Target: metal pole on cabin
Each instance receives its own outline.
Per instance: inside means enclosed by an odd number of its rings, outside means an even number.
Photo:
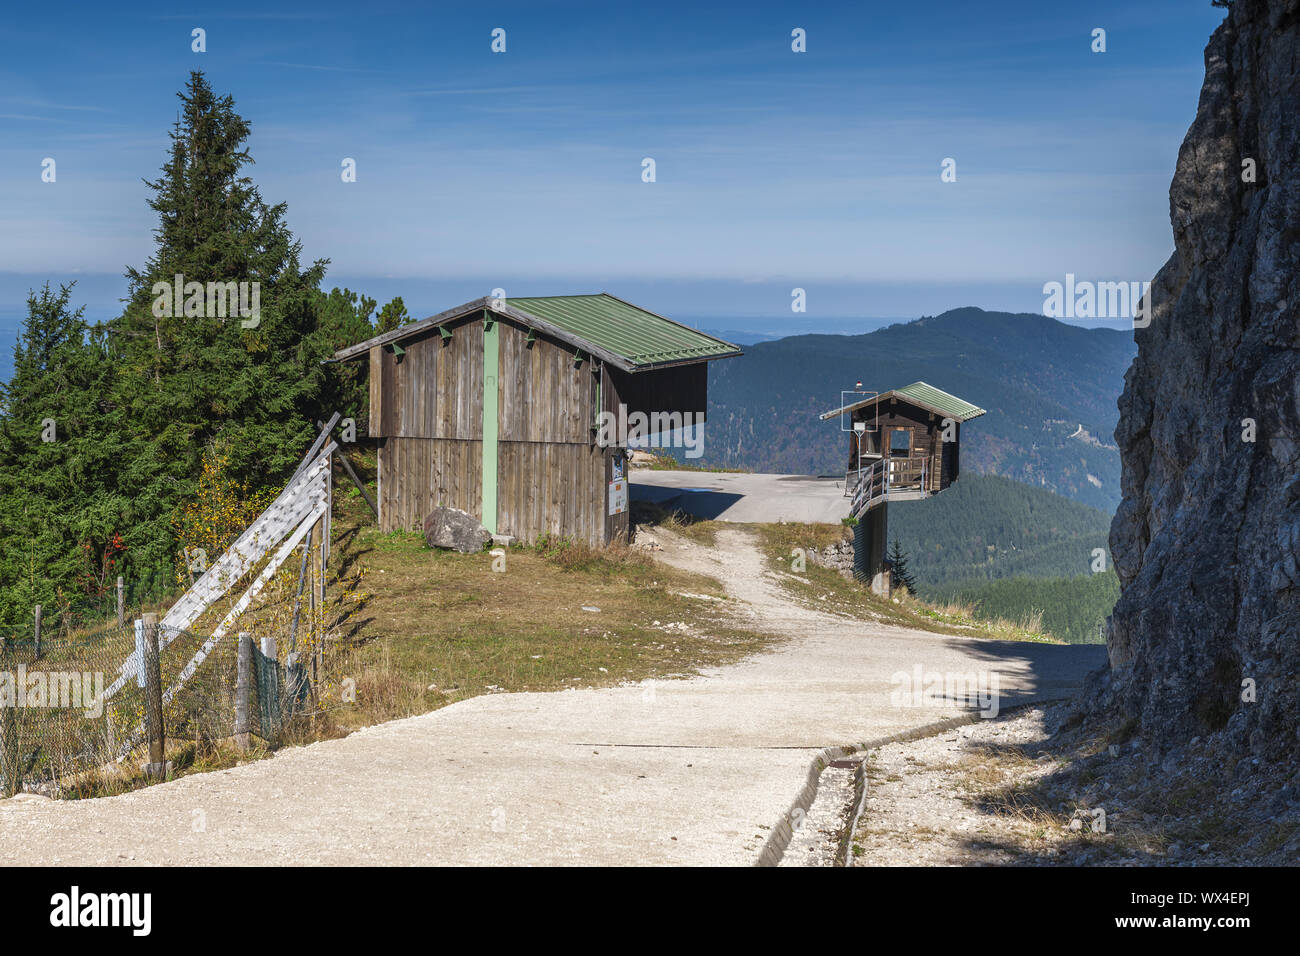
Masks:
[[[155,612],[142,615],[145,683],[146,734],[149,742],[149,762],[145,769],[148,776],[159,779],[166,775],[160,659],[158,637],[158,616]]]
[[[36,659],[40,659],[41,651],[42,610],[42,608],[40,604],[34,606],[34,655]]]
[[[251,674],[253,663],[253,644],[251,636],[248,632],[238,632],[238,642],[234,734],[236,746],[247,751],[251,745],[250,734]]]
[[[119,626],[123,626],[125,622],[124,576],[118,575],[116,582],[116,600],[117,622]]]

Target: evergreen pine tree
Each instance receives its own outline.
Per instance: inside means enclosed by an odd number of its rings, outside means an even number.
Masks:
[[[250,126],[235,112],[232,97],[215,95],[201,72],[193,72],[180,98],[182,110],[171,134],[171,153],[158,179],[146,182],[153,194],[149,205],[158,215],[155,250],[141,269],[128,269],[129,297],[124,313],[108,325],[110,357],[118,367],[112,396],[124,445],[120,477],[127,508],[128,545],[142,560],[171,561],[171,520],[179,504],[193,496],[205,447],[219,447],[229,459],[230,477],[258,488],[284,480],[311,443],[322,408],[323,361],[330,347],[318,328],[319,290],[327,259],[300,266],[301,246],[284,222],[285,204],[268,206],[244,171],[253,162],[245,146]],[[193,314],[201,300],[184,295],[186,314],[175,315],[154,286],[171,285],[178,274],[187,283],[259,283],[261,313],[255,318]]]
[[[902,586],[912,595],[916,594],[915,580],[908,567],[908,559],[906,553],[902,550],[900,540],[895,536],[891,545],[888,557],[891,569],[891,586],[895,588]]]
[[[382,334],[400,327],[410,321],[410,316],[401,297],[396,297],[381,309],[376,320],[376,334]]]
[[[112,370],[106,361],[101,333],[87,328],[82,310],[70,310],[71,284],[52,291],[48,285],[28,296],[28,310],[14,354],[14,369],[9,382],[0,385],[0,482],[0,620],[11,623],[28,621],[33,604],[42,604],[50,617],[57,607],[96,597],[109,588],[127,557],[123,535],[126,503],[116,491],[116,473],[121,447],[107,398],[112,386]]]
[[[319,293],[318,313],[320,329],[330,353],[365,340],[377,333],[371,319],[377,304],[375,300],[347,289],[333,288],[329,294]],[[368,416],[368,390],[363,362],[343,362],[328,364],[322,388],[321,402],[324,415],[337,410],[343,417],[351,417],[360,422]]]

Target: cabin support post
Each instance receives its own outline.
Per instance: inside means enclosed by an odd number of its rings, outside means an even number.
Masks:
[[[887,501],[881,501],[878,505],[867,510],[860,518],[855,530],[854,576],[867,583],[873,593],[887,598],[891,591],[891,573],[886,561],[887,549]]]
[[[481,523],[494,536],[498,531],[498,504],[497,500],[499,415],[498,411],[499,329],[496,322],[489,326],[485,322],[483,334],[484,387],[483,400],[481,482],[482,493],[481,512]]]

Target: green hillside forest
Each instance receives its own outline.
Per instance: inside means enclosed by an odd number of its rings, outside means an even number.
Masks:
[[[1118,596],[1118,582],[1106,550],[1110,517],[1105,513],[1045,490],[997,476],[965,476],[942,493],[921,501],[890,504],[888,538],[900,540],[922,599],[939,602],[953,600],[973,604],[980,616],[1023,620],[1041,611],[1043,627],[1059,638],[1075,642],[1098,640],[1098,625],[1109,614]]]
[[[936,587],[918,586],[918,595],[928,601],[940,603],[952,601],[973,605],[977,617],[1006,619],[1021,621],[1032,618],[1041,612],[1041,627],[1059,639],[1072,643],[1104,643],[1104,635],[1100,629],[1119,597],[1119,576],[1111,569],[1106,572],[1068,578],[1048,578],[1020,576]]]
[[[1106,549],[1111,518],[1106,513],[1055,494],[1000,476],[964,476],[943,492],[921,501],[891,503],[888,509],[889,537],[902,540],[919,583],[928,584],[1026,575],[1036,577],[1066,577],[1090,573],[1094,549]]]
[[[1112,514],[1120,499],[1120,460],[1112,439],[1123,377],[1136,351],[1131,332],[1073,327],[1040,315],[987,312],[977,308],[963,308],[858,336],[802,335],[748,346],[743,357],[711,365],[704,456],[697,464],[780,473],[829,474],[843,471],[846,443],[838,421],[821,422],[819,414],[839,406],[842,391],[861,381],[864,389],[882,392],[920,379],[986,409],[989,413],[962,426],[962,471],[1000,475],[1056,492]]]

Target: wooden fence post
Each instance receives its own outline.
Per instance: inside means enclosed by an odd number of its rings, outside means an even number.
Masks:
[[[6,798],[11,797],[21,789],[21,769],[19,765],[20,752],[18,734],[18,724],[16,706],[0,705],[0,796]]]
[[[124,577],[119,575],[116,581],[116,600],[117,622],[120,627],[125,624]]]
[[[317,632],[318,612],[316,572],[319,562],[313,559],[310,573],[309,618],[308,630],[310,651],[309,664],[308,693],[314,706],[315,701],[315,693],[319,683],[318,669],[320,660],[320,650]],[[318,557],[323,558],[323,535],[320,535],[317,544]],[[323,517],[316,528],[323,528]]]
[[[146,774],[153,779],[165,779],[166,769],[160,660],[158,636],[158,615],[154,613],[142,615],[145,686],[144,690],[146,710],[146,733],[149,743],[149,762],[146,766]]]
[[[235,713],[234,734],[236,746],[245,751],[251,747],[250,731],[251,675],[253,663],[253,645],[251,635],[247,632],[239,632],[238,637],[237,670],[235,696]]]
[[[12,797],[22,786],[22,771],[18,769],[18,712],[13,706],[0,704],[0,797]],[[7,668],[14,657],[9,652],[9,638],[6,634],[3,646],[0,646],[0,664]]]
[[[42,608],[39,604],[34,606],[34,654],[35,658],[39,659],[41,651]]]
[[[13,796],[21,786],[21,776],[18,766],[19,745],[17,729],[17,714],[14,706],[0,704],[0,797],[7,798]],[[12,660],[7,633],[0,648],[0,665],[7,668]]]
[[[281,718],[279,670],[277,641],[274,636],[265,636],[260,639],[261,647],[261,668],[259,674],[259,714],[263,738],[270,741],[279,730]]]
[[[299,662],[299,652],[293,651],[287,655],[285,668],[286,674],[285,715],[292,717],[299,711],[300,698],[305,690],[306,676],[303,665]]]

